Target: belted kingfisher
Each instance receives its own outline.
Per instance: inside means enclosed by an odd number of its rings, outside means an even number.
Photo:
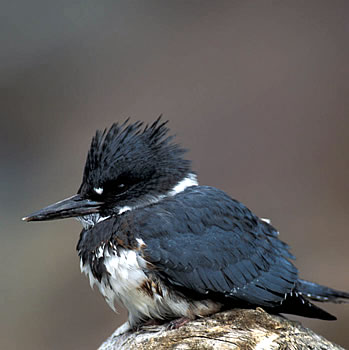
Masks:
[[[254,308],[259,306],[272,313],[286,313],[327,320],[336,320],[334,316],[314,305],[311,301],[338,302],[349,298],[349,293],[339,291],[300,279],[296,268],[291,261],[294,257],[289,251],[289,247],[278,238],[278,231],[265,219],[260,219],[245,206],[222,191],[212,187],[198,185],[196,174],[191,169],[191,163],[183,157],[185,150],[173,142],[173,136],[168,136],[167,124],[159,117],[153,124],[144,126],[143,122],[113,124],[109,130],[97,131],[92,140],[84,170],[82,183],[76,195],[56,203],[25,217],[24,221],[40,221],[74,217],[82,223],[83,227],[77,247],[81,269],[89,278],[91,286],[96,284],[110,306],[115,311],[115,302],[120,302],[128,309],[129,317],[121,332],[136,328],[145,323],[171,320],[175,326],[179,326],[188,320],[213,314],[221,310],[237,307]]]

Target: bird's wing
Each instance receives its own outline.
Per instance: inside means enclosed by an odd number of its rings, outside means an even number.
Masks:
[[[269,224],[261,220],[242,204],[232,199],[223,192],[213,188],[204,186],[197,186],[188,189],[174,198],[162,201],[152,206],[130,214],[128,222],[134,228],[133,232],[145,241],[144,256],[166,282],[175,287],[202,294],[215,293],[250,303],[265,306],[274,306],[282,301],[287,293],[291,292],[297,280],[297,270],[289,260],[294,257],[288,252],[288,246],[277,238],[278,232]]]

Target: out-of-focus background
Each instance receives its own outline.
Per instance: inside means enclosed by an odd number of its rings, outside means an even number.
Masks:
[[[187,147],[201,183],[216,186],[242,201],[258,215],[270,218],[295,253],[302,277],[344,290],[349,290],[348,262],[349,232],[348,218],[349,210],[349,3],[345,1],[95,1],[50,1],[6,1],[1,7],[0,89],[1,99],[0,151],[1,155],[0,187],[1,277],[1,349],[95,349],[126,317],[125,311],[116,316],[108,307],[99,293],[90,289],[87,279],[80,274],[75,247],[81,227],[75,220],[25,224],[19,218],[55,201],[74,194],[80,185],[83,166],[91,138],[97,128],[103,128],[128,117],[151,122],[162,112],[180,142]],[[339,319],[335,322],[301,319],[302,324],[348,348],[349,305],[323,305]]]

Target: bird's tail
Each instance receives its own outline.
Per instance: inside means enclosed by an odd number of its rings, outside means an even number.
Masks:
[[[301,316],[326,320],[336,320],[336,317],[324,310],[313,304],[310,300],[321,302],[333,302],[338,303],[345,302],[349,302],[349,293],[336,290],[304,280],[298,280],[295,289],[286,296],[281,305],[272,309],[271,312],[292,314]]]
[[[309,299],[320,302],[329,302],[338,303],[349,302],[349,293],[340,291],[308,281],[299,279],[297,283],[297,287],[296,288],[298,293]]]

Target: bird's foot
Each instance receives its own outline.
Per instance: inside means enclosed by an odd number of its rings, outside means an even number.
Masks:
[[[147,326],[155,326],[163,324],[165,322],[162,320],[155,319],[151,319],[147,321],[142,325]]]
[[[134,327],[133,330],[137,332],[139,331],[146,330],[147,330],[155,326],[161,325],[165,322],[160,320],[155,319],[151,319],[147,321],[139,324]]]
[[[187,317],[183,317],[178,319],[173,320],[167,325],[167,329],[170,330],[172,330],[177,329],[181,327],[190,321],[191,321],[191,319]]]

